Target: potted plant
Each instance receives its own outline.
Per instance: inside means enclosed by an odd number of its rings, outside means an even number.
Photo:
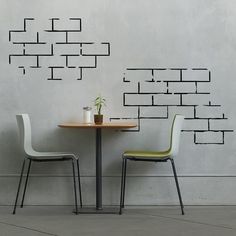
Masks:
[[[95,124],[102,124],[103,122],[103,114],[102,116],[101,111],[102,107],[106,105],[106,102],[105,104],[106,100],[100,95],[94,100],[94,104],[96,108],[97,112],[97,114],[94,114],[94,120]]]

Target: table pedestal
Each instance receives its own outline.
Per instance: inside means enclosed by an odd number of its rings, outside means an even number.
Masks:
[[[101,128],[97,128],[96,131],[96,210],[102,210],[102,132]]]
[[[102,200],[102,129],[100,128],[96,128],[96,208],[92,207],[84,207],[78,210],[79,214],[119,214],[119,208],[111,207],[103,207]]]

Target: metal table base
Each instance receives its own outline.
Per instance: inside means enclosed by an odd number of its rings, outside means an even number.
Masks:
[[[78,214],[119,214],[119,208],[117,207],[104,207],[101,209],[97,209],[94,207],[82,207],[84,208],[79,208],[78,210]]]
[[[119,214],[119,208],[109,207],[103,207],[102,200],[102,129],[100,128],[96,128],[96,207],[87,207],[81,208],[78,210],[78,214]]]

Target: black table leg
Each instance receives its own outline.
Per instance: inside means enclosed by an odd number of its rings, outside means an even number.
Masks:
[[[97,128],[96,131],[96,209],[98,210],[102,210],[102,139],[101,135],[102,131],[101,128]]]
[[[80,214],[119,214],[119,209],[116,207],[104,207],[103,209],[102,200],[102,129],[100,128],[96,128],[96,209],[95,207],[91,208],[88,208],[84,207],[79,209],[78,212]]]

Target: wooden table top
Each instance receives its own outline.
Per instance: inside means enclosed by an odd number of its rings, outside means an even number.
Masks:
[[[58,125],[59,127],[64,128],[109,128],[118,129],[129,128],[133,128],[137,127],[137,125],[136,123],[126,122],[106,122],[100,125],[98,125],[94,123],[89,124],[85,123],[75,122],[69,122],[67,123],[63,123]]]

